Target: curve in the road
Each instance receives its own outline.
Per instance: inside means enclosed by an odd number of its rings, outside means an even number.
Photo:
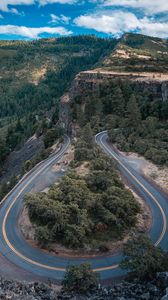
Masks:
[[[3,202],[0,212],[0,252],[15,264],[35,274],[46,278],[61,279],[63,278],[66,267],[70,264],[78,264],[85,261],[89,261],[91,264],[94,270],[100,272],[102,279],[110,278],[115,276],[119,276],[123,274],[118,265],[122,257],[120,253],[114,256],[103,256],[85,259],[83,258],[67,258],[51,255],[30,246],[22,237],[17,227],[17,222],[20,210],[22,209],[24,195],[32,189],[33,185],[36,185],[37,181],[45,178],[46,171],[52,167],[64,154],[67,150],[70,144],[69,138],[67,137],[63,146],[58,153],[51,157],[41,163],[24,177],[19,183],[8,195]],[[155,245],[161,245],[166,250],[168,249],[167,236],[168,231],[167,227],[168,213],[168,206],[167,197],[159,191],[133,168],[129,162],[122,156],[116,153],[110,146],[107,141],[107,132],[103,132],[96,135],[96,142],[106,154],[112,156],[117,162],[122,173],[147,202],[151,209],[153,217],[153,223],[149,234]],[[62,174],[58,173],[58,177],[62,176]]]

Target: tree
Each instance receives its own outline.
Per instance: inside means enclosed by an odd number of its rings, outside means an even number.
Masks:
[[[75,266],[76,265],[69,266],[66,271],[64,279],[62,283],[63,285],[63,290],[70,292],[74,291],[74,292],[86,294],[85,293],[91,290],[98,284],[99,280],[99,274],[93,272],[89,263],[83,263],[83,264]]]
[[[14,173],[10,179],[9,189],[11,189],[16,185],[17,181],[17,177]]]
[[[64,131],[64,129],[59,127],[55,128],[55,129],[53,128],[48,130],[44,138],[44,142],[45,148],[51,147],[57,139],[59,139],[62,135],[63,137]]]
[[[29,171],[32,167],[32,161],[31,160],[27,160],[26,162],[25,160],[24,166],[24,170],[25,172]]]
[[[159,272],[167,271],[168,267],[168,261],[167,254],[162,251],[161,248],[156,248],[152,243],[146,236],[142,235],[139,236],[134,238],[126,243],[123,250],[124,258],[120,264],[121,268],[125,269],[125,270],[129,271],[129,276],[132,278],[137,278],[141,280],[149,279],[153,279],[158,271]]]
[[[4,181],[1,183],[0,190],[0,197],[3,198],[8,192],[8,185],[6,181]],[[2,200],[1,198],[0,201]]]
[[[92,148],[93,144],[93,133],[89,122],[88,124],[85,124],[87,125],[83,128],[82,133],[83,140],[84,140],[89,148]]]
[[[141,115],[136,98],[134,94],[132,94],[129,101],[127,105],[127,118],[128,118],[127,122],[128,126],[135,128],[137,128],[137,126],[138,126],[141,119]]]
[[[112,96],[112,101],[113,113],[119,116],[123,116],[125,111],[125,102],[122,91],[120,87],[116,87],[114,90],[114,92]]]
[[[49,242],[50,240],[50,236],[49,231],[47,227],[48,226],[40,226],[36,228],[35,232],[35,236],[39,243],[42,247],[46,246]]]
[[[8,149],[6,145],[5,140],[0,137],[0,165],[1,163],[4,159],[5,159],[7,155],[9,150]]]
[[[110,186],[112,182],[111,181],[110,174],[104,171],[99,170],[97,171],[93,171],[92,173],[88,174],[86,180],[87,180],[87,184],[90,189],[94,191],[104,191]]]

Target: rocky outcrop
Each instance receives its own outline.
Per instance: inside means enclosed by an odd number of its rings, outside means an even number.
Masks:
[[[67,92],[66,94],[64,94],[61,98],[59,110],[59,122],[62,127],[67,128],[69,123],[69,108],[70,96]]]
[[[0,278],[0,299],[9,300],[56,300],[57,298],[57,292],[54,287],[55,286],[51,287],[47,284],[36,282],[30,283],[22,282],[18,282],[10,280],[6,280],[2,278]]]
[[[141,283],[136,280],[132,282],[122,281],[121,283],[115,284],[111,286],[106,286],[106,287],[99,285],[97,289],[96,289],[91,293],[90,294],[89,291],[87,296],[75,295],[70,295],[66,293],[60,294],[58,298],[61,300],[67,299],[76,300],[74,299],[83,300],[137,300],[167,300],[168,298],[168,273],[158,273],[157,278],[151,282]]]
[[[75,293],[61,292],[59,287],[54,285],[37,282],[30,283],[24,282],[18,282],[1,278],[0,279],[0,299],[9,300],[69,300],[121,300],[168,300],[168,273],[158,273],[156,279],[145,283],[141,283],[136,280],[132,282],[123,281],[119,283],[108,286],[103,286],[99,284],[97,287],[90,291],[85,295],[80,295]]]
[[[19,150],[12,151],[8,157],[4,165],[4,168],[3,173],[0,177],[0,182],[4,180],[6,180],[10,179],[12,175],[14,175],[18,176],[20,173],[22,169],[23,165],[24,162],[28,160],[32,160],[39,152],[41,150],[44,148],[43,136],[38,137],[35,135],[33,136],[25,142]]]
[[[72,130],[73,132],[70,116],[70,101],[75,97],[79,97],[84,99],[89,94],[99,95],[100,87],[110,81],[119,79],[117,80],[129,81],[131,85],[135,86],[142,92],[147,93],[151,95],[153,100],[158,99],[164,101],[168,101],[168,74],[152,73],[137,73],[119,72],[115,72],[96,69],[98,70],[94,70],[81,72],[76,76],[68,93],[64,94],[61,98],[60,104],[59,123],[65,128],[70,128],[70,134]]]
[[[117,79],[130,81],[130,84],[136,85],[143,92],[149,92],[153,97],[154,100],[159,98],[163,101],[168,101],[168,75],[164,74],[154,73],[135,73],[117,72],[94,70],[90,70],[92,71],[87,71],[79,73],[76,77],[74,81],[70,90],[70,98],[75,97],[80,95],[82,97],[89,93],[89,92],[93,93],[99,93],[99,89],[101,85],[111,80],[115,80]]]

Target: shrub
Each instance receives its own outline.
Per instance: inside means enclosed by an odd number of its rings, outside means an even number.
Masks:
[[[99,280],[99,276],[98,274],[93,272],[89,263],[84,263],[83,264],[76,266],[73,265],[68,267],[66,271],[64,279],[62,285],[63,283],[63,290],[70,292],[72,291],[85,294],[87,292],[91,290],[97,285]]]
[[[168,261],[167,254],[162,251],[161,248],[156,248],[152,243],[146,236],[142,235],[139,236],[134,238],[126,243],[123,250],[124,258],[120,265],[125,270],[129,271],[129,276],[132,278],[136,277],[137,278],[141,280],[149,279],[153,279],[158,271],[159,272],[167,271],[168,267]]]

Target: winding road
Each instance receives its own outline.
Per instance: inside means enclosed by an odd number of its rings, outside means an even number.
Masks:
[[[66,267],[71,264],[79,264],[86,261],[90,262],[95,272],[100,272],[102,280],[120,276],[124,274],[118,265],[122,257],[121,252],[116,255],[103,256],[91,258],[70,258],[49,254],[37,248],[33,247],[25,241],[18,227],[18,221],[19,215],[23,207],[23,199],[25,194],[36,188],[39,182],[43,181],[48,184],[47,172],[61,159],[68,149],[70,145],[70,139],[66,137],[62,148],[57,152],[44,161],[40,163],[27,174],[23,178],[9,194],[5,198],[1,203],[0,214],[0,254],[15,265],[28,272],[42,278],[54,280],[62,280],[63,278]],[[116,161],[121,172],[127,180],[143,198],[149,206],[152,212],[153,220],[149,235],[153,242],[157,246],[161,246],[164,250],[168,250],[168,198],[163,192],[145,179],[129,160],[124,156],[115,152],[107,141],[107,132],[105,131],[96,135],[95,139],[97,143],[106,154],[113,157]],[[62,176],[65,173],[62,171],[56,171],[53,181]]]

